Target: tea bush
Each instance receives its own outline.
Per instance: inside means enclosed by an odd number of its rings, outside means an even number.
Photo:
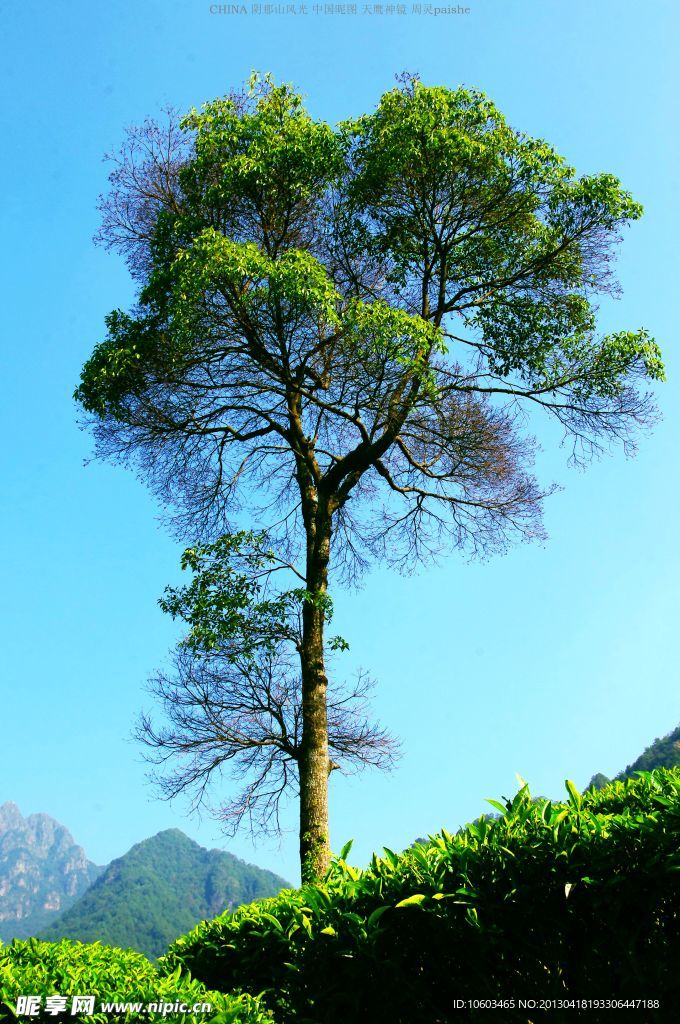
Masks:
[[[680,770],[660,770],[581,794],[568,781],[566,802],[533,801],[525,785],[511,802],[495,803],[499,819],[481,818],[454,836],[445,831],[397,855],[388,850],[361,872],[348,865],[346,848],[322,883],[306,885],[206,922],[173,944],[162,962],[166,969],[185,968],[212,989],[262,992],[279,1020],[299,1024],[351,1024],[355,1021],[431,1024],[459,1019],[455,999],[503,1000],[508,998],[658,1000],[660,1005],[633,1014],[643,1022],[680,1019]],[[515,1005],[495,1014],[495,1020],[528,1022],[529,1016]],[[575,1020],[573,1008],[551,1012],[550,1021]],[[589,1021],[608,1020],[610,1011],[589,1010]],[[466,1019],[487,1019],[484,1009],[465,1013]]]
[[[208,991],[201,983],[190,978],[177,969],[171,975],[162,975],[146,957],[136,952],[93,944],[89,945],[64,940],[55,944],[31,939],[23,941],[17,939],[10,945],[0,945],[0,1022],[16,1021],[17,997],[29,995],[41,997],[41,1015],[18,1018],[24,1021],[63,1020],[130,1024],[134,1021],[211,1022],[216,1024],[271,1024],[272,1016],[260,1005],[259,1000],[248,995],[230,995]],[[212,1004],[210,1013],[153,1012],[100,1012],[100,1002],[117,1003],[184,1003],[191,1007],[200,1003]],[[91,1016],[71,1015],[71,996],[96,996],[95,1013]],[[69,998],[66,1010],[57,1017],[45,1012],[45,997],[56,995]]]

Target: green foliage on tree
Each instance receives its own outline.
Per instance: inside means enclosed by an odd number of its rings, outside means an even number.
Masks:
[[[181,965],[209,985],[263,993],[279,1020],[291,1024],[339,1024],[361,1018],[398,1024],[428,1024],[455,1019],[457,999],[498,999],[494,1013],[504,1020],[526,1024],[528,1011],[518,1006],[518,999],[654,999],[657,1004],[635,1009],[646,1022],[671,1020],[680,1008],[678,902],[680,895],[680,771],[661,770],[581,795],[570,781],[565,802],[533,801],[526,784],[511,801],[491,801],[501,817],[479,819],[454,836],[445,831],[398,854],[387,849],[362,872],[348,864],[346,846],[322,881],[203,923],[173,944],[163,962],[167,970]],[[611,1019],[611,1009],[591,1007],[588,1014],[597,1022]],[[471,1020],[486,1020],[489,1009],[469,1010]]]
[[[241,658],[254,659],[259,652],[273,652],[284,641],[298,648],[302,642],[301,610],[304,604],[315,603],[322,609],[326,624],[332,620],[332,601],[329,594],[315,595],[301,587],[271,592],[271,577],[277,570],[293,568],[276,556],[265,533],[241,531],[223,535],[214,543],[194,546],[183,551],[181,567],[192,571],[193,577],[190,585],[179,588],[168,588],[159,603],[163,611],[185,622],[190,627],[180,646],[203,655],[219,650],[234,661]],[[348,649],[348,644],[341,636],[327,639],[328,650]]]
[[[645,329],[598,333],[596,311],[600,296],[616,294],[611,258],[622,228],[641,217],[641,207],[610,173],[579,176],[551,146],[510,127],[496,106],[478,90],[429,86],[408,75],[382,97],[374,111],[334,127],[311,117],[293,88],[255,75],[246,91],[215,100],[164,130],[150,123],[130,135],[113,170],[111,195],[103,202],[103,241],[124,253],[141,289],[131,312],[115,311],[107,318],[108,333],[84,366],[76,397],[91,418],[101,455],[135,464],[192,540],[212,541],[243,523],[268,532],[273,549],[299,573],[305,593],[298,660],[302,736],[299,757],[301,863],[310,876],[323,874],[328,862],[328,706],[324,638],[329,582],[354,580],[374,558],[409,569],[449,546],[481,554],[503,548],[514,539],[541,537],[542,489],[530,474],[533,445],[522,411],[544,412],[565,430],[578,462],[618,441],[630,451],[638,429],[654,420],[653,404],[643,386],[665,377],[660,351]]]

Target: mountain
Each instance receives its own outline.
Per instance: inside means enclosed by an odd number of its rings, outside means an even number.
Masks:
[[[177,829],[169,829],[134,846],[124,856],[112,862],[78,901],[41,933],[40,937],[50,940],[69,938],[89,942],[99,941],[124,948],[131,947],[152,957],[162,954],[174,939],[193,928],[199,921],[260,897],[274,895],[290,885],[277,875],[244,862],[229,853],[203,848]]]
[[[0,941],[6,942],[14,938],[26,938],[36,933],[74,903],[89,887],[103,869],[88,861],[82,848],[76,844],[68,830],[46,814],[32,814],[24,818],[15,803],[5,802],[0,807]]]
[[[615,776],[617,780],[635,777],[635,771],[650,771],[656,768],[670,768],[680,764],[680,725],[663,738],[658,738],[633,762]],[[590,781],[588,788],[593,787],[600,790],[610,779],[598,772]]]

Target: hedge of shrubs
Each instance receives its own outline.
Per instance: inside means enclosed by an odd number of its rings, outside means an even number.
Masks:
[[[17,1001],[20,996],[32,995],[41,998],[39,1015],[18,1017],[22,1022],[56,1020],[99,1022],[130,1024],[134,1021],[211,1022],[215,1024],[271,1024],[271,1016],[256,999],[248,995],[229,995],[209,991],[198,981],[190,979],[179,968],[169,975],[161,972],[143,955],[134,951],[64,940],[56,944],[31,939],[0,946],[0,1019],[3,1023],[17,1020]],[[73,996],[95,996],[95,1015],[71,1014]],[[141,1012],[101,1012],[101,1003],[142,1003],[146,1008]],[[45,999],[55,995],[67,998],[67,1008],[57,1016],[47,1012]],[[168,1011],[168,1005],[177,1003],[193,1007],[199,1004],[211,1004],[210,1012],[197,1014]],[[166,1003],[165,1012],[145,1012],[149,1003]]]
[[[444,831],[398,855],[388,850],[363,872],[349,866],[345,849],[323,883],[291,890],[204,923],[174,943],[161,961],[167,971],[182,967],[213,990],[261,992],[281,1024],[349,1024],[356,1023],[431,1024],[462,1019],[454,1000],[520,998],[650,1000],[652,1004],[632,1014],[643,1022],[680,1020],[680,769],[655,771],[581,795],[568,781],[566,802],[533,801],[525,785],[511,801],[497,804],[499,819],[481,818],[454,836]],[[516,1006],[492,1014],[496,1022],[537,1020]],[[580,1014],[567,1006],[544,1019],[574,1021]],[[586,1015],[590,1022],[612,1019],[612,1010],[592,1009]],[[493,1019],[484,1009],[465,1013],[465,1019]]]

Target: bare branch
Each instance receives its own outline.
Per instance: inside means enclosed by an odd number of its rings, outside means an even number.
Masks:
[[[164,720],[158,728],[147,713],[141,715],[134,736],[148,749],[145,758],[152,767],[150,778],[162,798],[170,800],[182,795],[190,795],[192,811],[204,807],[219,820],[229,835],[245,823],[254,834],[279,831],[281,801],[296,794],[299,786],[298,764],[302,739],[302,717],[299,663],[282,643],[273,650],[259,650],[257,659],[235,658],[216,652],[201,655],[181,647],[175,651],[173,671],[156,673],[147,686]],[[375,683],[362,671],[352,684],[332,686],[328,696],[329,750],[333,752],[329,768],[352,774],[369,767],[391,770],[399,754],[399,742],[369,719],[369,699]],[[209,794],[225,774],[244,785],[232,801],[214,804]]]

